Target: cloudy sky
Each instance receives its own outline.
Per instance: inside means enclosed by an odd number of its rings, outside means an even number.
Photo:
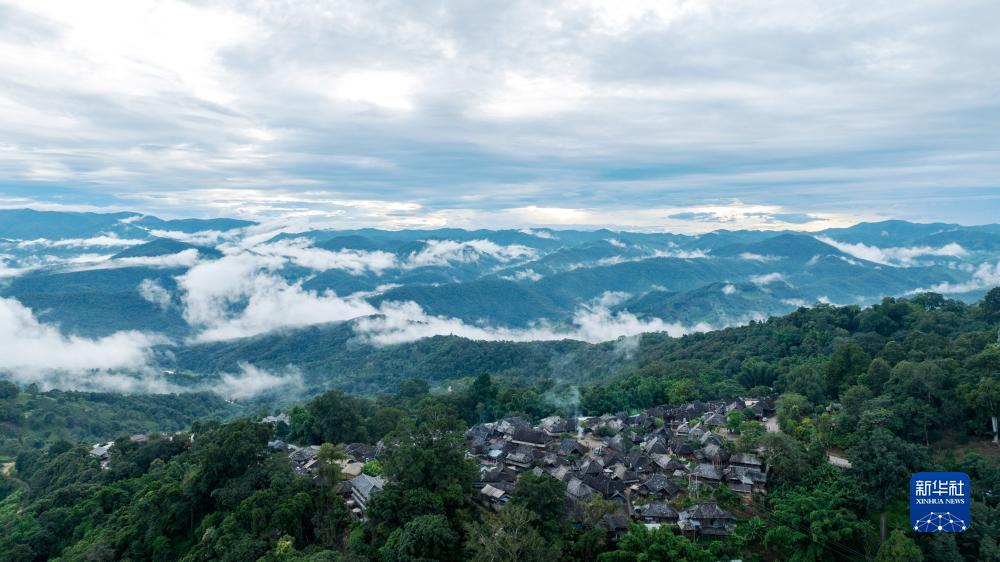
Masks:
[[[419,227],[598,226],[685,231],[741,227],[814,229],[885,218],[973,223],[995,222],[1000,210],[1000,33],[1000,5],[994,0],[758,0],[670,0],[449,2],[395,1],[92,1],[0,0],[0,207],[139,210],[165,216],[305,217],[344,226]]]

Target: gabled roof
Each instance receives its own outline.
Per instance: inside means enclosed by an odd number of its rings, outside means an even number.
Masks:
[[[703,423],[707,426],[713,426],[718,427],[723,426],[727,423],[725,419],[721,414],[715,413],[710,415],[705,418]]]
[[[303,464],[314,458],[318,454],[320,447],[315,445],[297,449],[289,455],[289,459],[298,464]]]
[[[716,434],[710,431],[706,431],[698,440],[703,444],[714,443],[718,445],[722,445],[722,438]]]
[[[564,481],[573,473],[572,467],[568,465],[563,465],[554,468],[550,470],[550,474],[554,477],[559,480]]]
[[[623,465],[619,464],[616,467],[613,472],[613,476],[618,479],[624,482],[634,482],[639,480],[637,474],[629,470]]]
[[[512,434],[519,429],[531,429],[531,425],[528,421],[516,416],[513,416],[504,418],[497,423],[497,430],[508,435]]]
[[[751,453],[736,453],[731,456],[730,461],[731,464],[738,464],[754,466],[761,466],[762,464],[761,460],[755,455]]]
[[[657,435],[656,437],[645,442],[642,448],[648,454],[662,454],[667,452],[667,439],[661,435]]]
[[[698,464],[693,471],[693,474],[700,479],[720,481],[722,478],[721,470],[710,464]]]
[[[607,529],[614,532],[619,531],[625,531],[628,529],[629,521],[627,516],[622,513],[615,513],[611,514],[608,514],[603,517],[601,524]]]
[[[669,455],[665,454],[656,454],[651,456],[653,461],[661,470],[672,471],[686,467]]]
[[[592,474],[594,475],[603,473],[604,465],[600,460],[588,460],[581,465],[580,470],[581,474]]]
[[[636,450],[629,453],[626,458],[627,465],[634,469],[643,469],[649,466],[650,463],[653,462],[652,455],[648,455],[641,451]]]
[[[552,438],[544,432],[530,428],[518,428],[513,433],[511,439],[516,442],[529,443],[535,445],[544,445],[552,441]]]
[[[729,519],[735,521],[736,517],[713,502],[696,504],[681,512],[680,515],[685,518],[704,519]]]
[[[496,423],[482,423],[471,426],[466,432],[466,437],[475,437],[488,438],[496,433]]]
[[[661,493],[665,493],[672,496],[680,491],[680,487],[663,474],[652,474],[647,480],[640,485],[643,488],[652,493],[660,494]]]
[[[575,421],[570,419],[559,417],[561,416],[551,416],[541,420],[539,427],[544,431],[554,434],[569,432],[575,430]]]
[[[351,457],[360,462],[366,462],[373,459],[375,456],[375,449],[369,445],[362,443],[348,443],[344,448],[346,453]]]
[[[481,482],[495,483],[502,482],[514,482],[516,479],[516,475],[511,469],[498,467],[481,466],[479,480]]]
[[[606,444],[609,448],[624,452],[627,448],[624,441],[623,437],[620,435],[616,435],[606,440]]]
[[[93,448],[89,452],[90,455],[97,457],[102,457],[109,454],[109,450],[113,447],[113,442],[109,442],[104,444],[95,444]]]
[[[669,416],[671,413],[671,408],[667,405],[660,405],[651,407],[646,410],[646,414],[651,417],[655,417],[662,418]]]
[[[371,495],[380,491],[384,488],[385,482],[382,478],[370,476],[363,473],[349,480],[353,489],[357,491],[363,498],[369,498]]]
[[[593,489],[578,478],[573,477],[567,482],[566,489],[566,494],[575,499],[584,501],[589,500],[591,496],[596,492]]]
[[[519,464],[527,464],[531,463],[533,459],[533,455],[528,452],[519,449],[519,450],[508,454],[506,458],[508,462]]]
[[[622,481],[614,480],[603,475],[597,476],[586,475],[581,478],[585,484],[606,498],[610,498],[616,495],[624,496],[626,486]]]
[[[694,450],[692,446],[683,440],[678,438],[676,438],[670,442],[670,449],[674,454],[681,455],[688,455],[692,454]]]
[[[493,499],[499,499],[507,493],[503,490],[499,489],[487,484],[481,489],[480,493]]]
[[[663,519],[677,519],[679,515],[677,511],[667,503],[661,502],[653,502],[647,505],[635,506],[634,510],[643,517],[651,517]]]
[[[708,430],[700,423],[692,427],[688,434],[688,438],[692,440],[699,440]]]
[[[586,448],[575,439],[564,439],[560,441],[557,452],[562,455],[578,454],[582,454],[586,452]]]
[[[720,446],[714,443],[710,443],[700,450],[702,454],[705,458],[714,462],[725,462],[730,459],[730,453]]]
[[[604,453],[600,459],[601,462],[604,467],[609,467],[615,464],[626,463],[626,458],[622,457],[619,453],[612,451],[605,450]]]

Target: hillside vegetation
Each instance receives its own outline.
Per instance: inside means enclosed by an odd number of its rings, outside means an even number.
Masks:
[[[457,382],[450,391],[431,393],[425,380],[402,380],[393,393],[364,398],[331,390],[289,411],[290,424],[266,425],[252,419],[192,425],[193,436],[152,437],[144,445],[120,438],[107,471],[84,448],[65,443],[21,453],[0,507],[0,555],[12,560],[76,559],[227,560],[599,560],[603,562],[654,560],[780,559],[797,560],[1000,560],[1000,466],[989,423],[1000,405],[999,290],[995,289],[973,306],[928,293],[906,300],[888,299],[871,308],[820,306],[744,327],[678,338],[650,334],[632,351],[601,349],[601,354],[632,354],[614,379],[584,386],[580,397],[542,377],[524,380],[488,376],[489,363],[475,364],[484,374]],[[594,521],[571,525],[561,512],[563,490],[545,478],[522,476],[510,504],[494,515],[476,508],[468,499],[475,473],[465,459],[464,427],[515,413],[534,420],[551,413],[636,411],[649,406],[772,392],[778,393],[777,416],[781,432],[765,433],[759,423],[734,421],[740,436],[732,447],[759,449],[771,465],[772,485],[767,496],[744,509],[750,513],[727,538],[697,541],[636,525],[616,542]],[[973,525],[965,533],[916,535],[909,531],[904,502],[910,473],[922,470],[962,470],[973,478]],[[388,446],[379,458],[389,485],[371,501],[365,522],[353,520],[336,490],[338,443],[381,441]],[[321,480],[296,477],[286,456],[267,447],[275,436],[303,445],[321,445]],[[843,453],[852,465],[848,470],[825,463],[827,450]]]

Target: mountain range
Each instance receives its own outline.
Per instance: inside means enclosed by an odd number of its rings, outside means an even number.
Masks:
[[[433,335],[464,342],[609,342],[654,331],[673,336],[743,324],[819,303],[867,305],[888,297],[931,291],[971,302],[1000,282],[1000,225],[969,226],[888,221],[815,232],[722,230],[700,235],[665,233],[534,229],[512,230],[434,230],[318,229],[300,224],[263,224],[232,219],[167,220],[137,213],[48,212],[0,209],[0,300],[11,347],[37,344],[43,336],[56,352],[94,357],[92,370],[114,372],[153,368],[177,372],[245,372],[248,362],[305,369],[309,380],[325,377],[344,383],[376,356],[407,357]],[[0,363],[0,371],[37,372],[69,369],[64,362],[35,359]],[[540,353],[538,361],[554,360],[548,351]],[[344,372],[329,374],[337,364]]]

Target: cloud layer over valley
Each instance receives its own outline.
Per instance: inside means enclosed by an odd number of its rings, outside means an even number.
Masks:
[[[166,223],[157,218],[131,215],[115,220],[56,213],[39,229],[68,228],[87,234],[64,238],[9,237],[18,224],[0,225],[0,334],[5,335],[0,370],[20,381],[70,388],[102,388],[132,391],[181,389],[168,371],[172,353],[199,346],[237,346],[242,339],[292,333],[306,328],[347,331],[339,346],[385,346],[405,344],[433,336],[455,336],[471,340],[523,342],[571,339],[595,344],[626,337],[631,350],[648,331],[677,336],[759,320],[819,302],[868,304],[887,296],[930,290],[972,300],[999,281],[1000,234],[991,227],[964,228],[953,225],[911,225],[892,235],[867,225],[815,234],[722,231],[703,236],[575,230],[439,231],[316,230],[303,223]],[[264,371],[253,365],[228,365],[194,385],[240,399],[262,392],[299,388],[311,374],[297,371],[292,357],[286,370]],[[101,223],[91,232],[74,224],[75,219]]]

